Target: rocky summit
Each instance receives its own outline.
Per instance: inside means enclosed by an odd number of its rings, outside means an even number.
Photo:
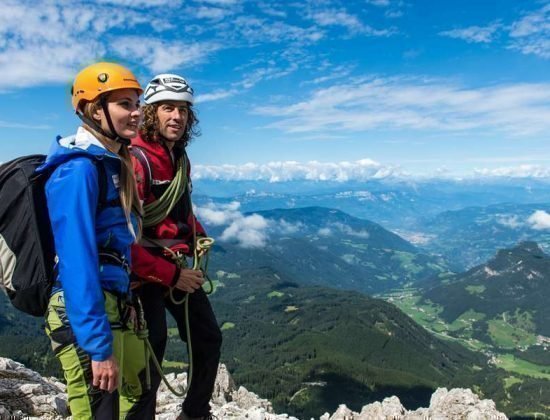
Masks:
[[[354,412],[341,404],[333,415],[326,413],[320,416],[320,420],[391,420],[451,419],[455,420],[508,419],[505,415],[496,410],[494,402],[490,400],[482,400],[469,389],[451,389],[439,388],[432,396],[429,408],[420,408],[414,411],[407,411],[396,396],[364,406],[360,412]],[[61,419],[69,416],[64,385],[55,378],[45,378],[21,364],[6,358],[0,358],[0,419],[10,418],[15,419]],[[296,419],[286,414],[275,414],[269,401],[258,396],[242,387],[237,387],[224,365],[220,365],[212,400],[213,414],[220,419],[246,419],[257,420]],[[164,383],[158,393],[157,420],[173,420],[177,417],[180,398],[172,395]],[[185,389],[187,382],[187,374],[167,374],[168,382],[175,388]]]

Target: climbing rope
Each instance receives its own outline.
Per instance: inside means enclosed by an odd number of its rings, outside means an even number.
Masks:
[[[178,391],[172,387],[168,381],[148,339],[148,333],[143,316],[143,311],[140,303],[138,311],[140,315],[139,327],[137,333],[139,338],[143,340],[146,347],[145,356],[147,361],[150,357],[162,380],[170,391],[176,396],[180,397],[184,397],[188,392],[192,382],[193,372],[193,356],[191,334],[189,320],[189,295],[187,292],[183,299],[178,301],[174,298],[173,293],[174,288],[170,288],[170,298],[174,304],[184,304],[184,308],[186,328],[187,349],[188,353],[189,361],[187,385],[185,389],[180,386]],[[213,293],[213,283],[207,274],[208,260],[208,252],[214,243],[214,239],[209,237],[202,237],[197,239],[194,254],[193,270],[201,270],[209,283],[210,289],[207,294]],[[169,253],[179,268],[187,268],[185,256],[166,247],[163,248]],[[150,388],[150,373],[147,362],[146,379],[148,388]]]
[[[143,206],[144,214],[143,227],[150,227],[158,225],[161,222],[169,215],[186,190],[187,178],[187,170],[188,163],[184,155],[178,160],[176,172],[174,178],[169,185],[160,198],[150,203]]]
[[[209,289],[205,294],[211,294],[214,289],[213,284],[207,273],[209,256],[209,251],[214,243],[214,238],[204,237],[197,238],[195,221],[189,189],[187,185],[187,173],[188,161],[186,155],[178,160],[176,174],[168,187],[160,198],[144,206],[144,212],[143,227],[149,227],[156,226],[166,218],[171,212],[184,193],[187,193],[192,223],[193,237],[193,259],[192,270],[200,270],[209,284]],[[181,300],[177,300],[174,295],[174,287],[170,287],[169,296],[172,302],[177,305],[184,304],[187,346],[189,361],[187,386],[184,391],[181,386],[178,391],[170,385],[148,339],[148,331],[143,323],[143,329],[138,334],[144,341],[146,348],[146,361],[150,355],[158,372],[166,386],[175,396],[184,397],[187,393],[191,385],[193,373],[193,357],[189,317],[189,292],[185,294]],[[165,255],[170,257],[179,269],[188,268],[186,256],[183,252],[171,249],[165,246],[155,239],[143,237],[148,241],[163,249]],[[149,388],[150,386],[150,373],[148,368],[146,374]]]

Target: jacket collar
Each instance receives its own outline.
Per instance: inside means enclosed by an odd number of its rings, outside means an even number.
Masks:
[[[118,155],[106,149],[106,147],[91,133],[83,127],[79,127],[76,134],[72,136],[59,139],[58,142],[59,146],[76,151],[83,151],[99,157],[102,156],[106,156],[119,159]]]

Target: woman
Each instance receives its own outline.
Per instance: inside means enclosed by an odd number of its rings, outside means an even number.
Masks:
[[[140,227],[136,216],[141,210],[128,149],[129,139],[136,135],[140,118],[139,99],[142,90],[134,75],[124,67],[111,63],[98,63],[85,68],[76,76],[72,89],[72,105],[83,123],[74,136],[57,139],[40,171],[52,171],[45,188],[48,207],[58,261],[56,268],[57,276],[47,311],[46,327],[54,352],[61,362],[66,380],[70,408],[74,419],[144,418],[139,415],[139,398],[145,390],[142,381],[146,365],[144,345],[135,332],[136,316],[129,303],[129,270],[130,246],[139,237]]]

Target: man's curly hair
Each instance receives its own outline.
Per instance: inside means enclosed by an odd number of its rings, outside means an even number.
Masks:
[[[157,115],[158,103],[148,105],[143,105],[142,110],[143,118],[140,127],[140,132],[144,140],[150,142],[160,142],[161,140],[159,132],[159,123]],[[193,138],[200,135],[200,131],[198,125],[199,121],[193,109],[192,105],[188,105],[188,116],[184,134],[180,140],[177,143],[180,147],[185,148]]]

